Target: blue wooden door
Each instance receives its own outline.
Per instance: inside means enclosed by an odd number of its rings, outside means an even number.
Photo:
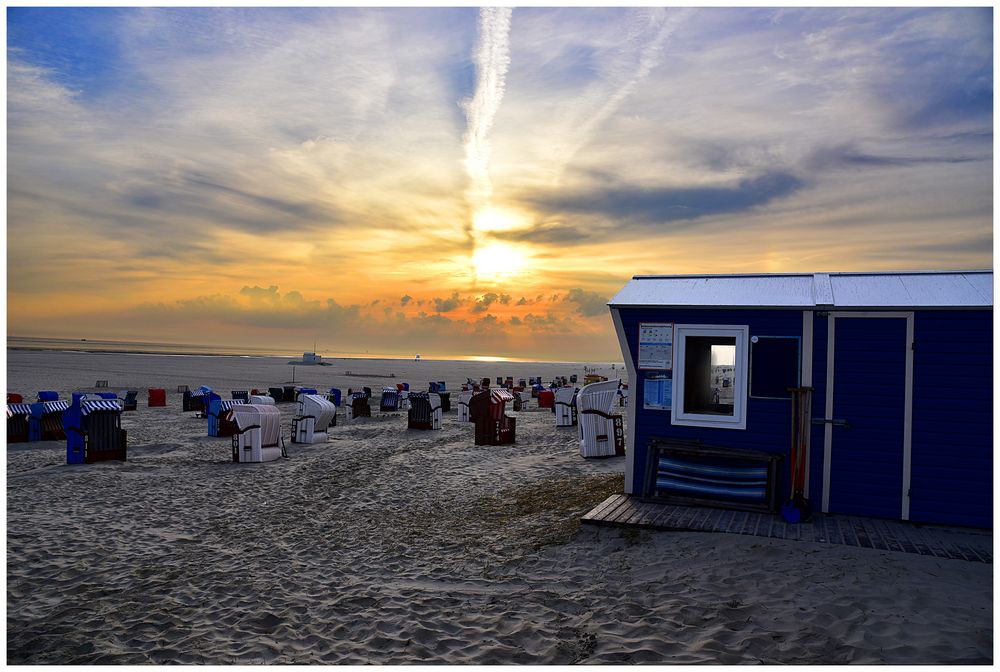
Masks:
[[[831,428],[829,499],[829,512],[898,519],[906,515],[903,509],[905,412],[907,333],[907,320],[903,317],[836,317],[834,323],[833,356],[833,408]]]

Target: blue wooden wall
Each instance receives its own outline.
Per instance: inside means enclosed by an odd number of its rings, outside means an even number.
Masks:
[[[630,395],[630,402],[635,404],[635,426],[628,429],[635,434],[635,465],[633,492],[641,493],[643,489],[649,439],[656,436],[698,439],[708,444],[753,449],[785,455],[779,471],[781,484],[779,499],[788,497],[788,473],[787,458],[790,447],[790,400],[747,398],[747,430],[724,429],[670,425],[671,412],[662,410],[644,410],[642,402],[645,371],[637,371],[637,377]],[[743,310],[689,309],[666,310],[662,309],[621,309],[623,328],[629,344],[633,365],[637,364],[638,323],[643,322],[669,322],[680,324],[749,325],[749,336],[802,336],[802,312],[797,310]]]
[[[993,346],[992,311],[922,311],[915,314],[914,387],[910,520],[932,523],[992,527],[993,425]]]
[[[919,522],[992,528],[993,418],[992,375],[992,311],[915,311],[915,332],[910,519]],[[654,436],[702,439],[705,443],[775,452],[783,455],[779,501],[788,497],[789,488],[787,459],[790,440],[790,401],[747,398],[747,430],[677,426],[670,425],[670,411],[644,410],[642,403],[644,371],[638,371],[631,399],[635,406],[634,446],[636,451],[632,490],[641,494],[644,485],[648,441]],[[619,310],[634,367],[636,363],[639,322],[671,322],[679,324],[748,325],[750,336],[802,336],[802,311],[795,310],[642,309]],[[828,317],[815,312],[813,360],[813,418],[825,417]],[[821,509],[824,438],[823,425],[813,425],[809,473],[810,497],[814,510]],[[851,355],[838,352],[837,367],[850,366]],[[894,384],[902,400],[903,388]],[[867,515],[881,515],[873,510]]]

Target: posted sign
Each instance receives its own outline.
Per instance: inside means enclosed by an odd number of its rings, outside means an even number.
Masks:
[[[674,323],[639,323],[638,352],[638,369],[672,370],[672,359],[674,332]]]

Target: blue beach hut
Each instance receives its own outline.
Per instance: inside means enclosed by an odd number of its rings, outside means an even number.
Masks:
[[[816,511],[988,528],[992,528],[993,304],[991,271],[909,272],[678,276],[635,276],[609,303],[634,398],[627,406],[628,425],[625,492],[649,498],[739,499],[761,497],[760,505],[789,499],[798,489]]]

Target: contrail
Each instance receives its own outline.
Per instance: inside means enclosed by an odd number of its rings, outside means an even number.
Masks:
[[[636,10],[630,18],[625,44],[618,51],[618,58],[610,59],[603,69],[602,77],[611,87],[610,93],[605,89],[589,100],[587,95],[581,102],[587,117],[573,129],[558,156],[561,164],[559,172],[568,164],[580,149],[588,143],[596,129],[615,113],[623,101],[630,96],[658,63],[662,45],[691,10],[669,11],[663,8]]]
[[[509,34],[512,8],[481,8],[479,19],[479,41],[474,55],[477,71],[476,88],[473,98],[464,102],[468,125],[465,137],[465,167],[470,179],[470,184],[466,196],[472,215],[488,205],[492,195],[492,186],[489,174],[491,148],[489,134],[504,94],[505,78],[510,61],[509,50]],[[473,242],[473,225],[471,219],[466,225],[466,233]]]

